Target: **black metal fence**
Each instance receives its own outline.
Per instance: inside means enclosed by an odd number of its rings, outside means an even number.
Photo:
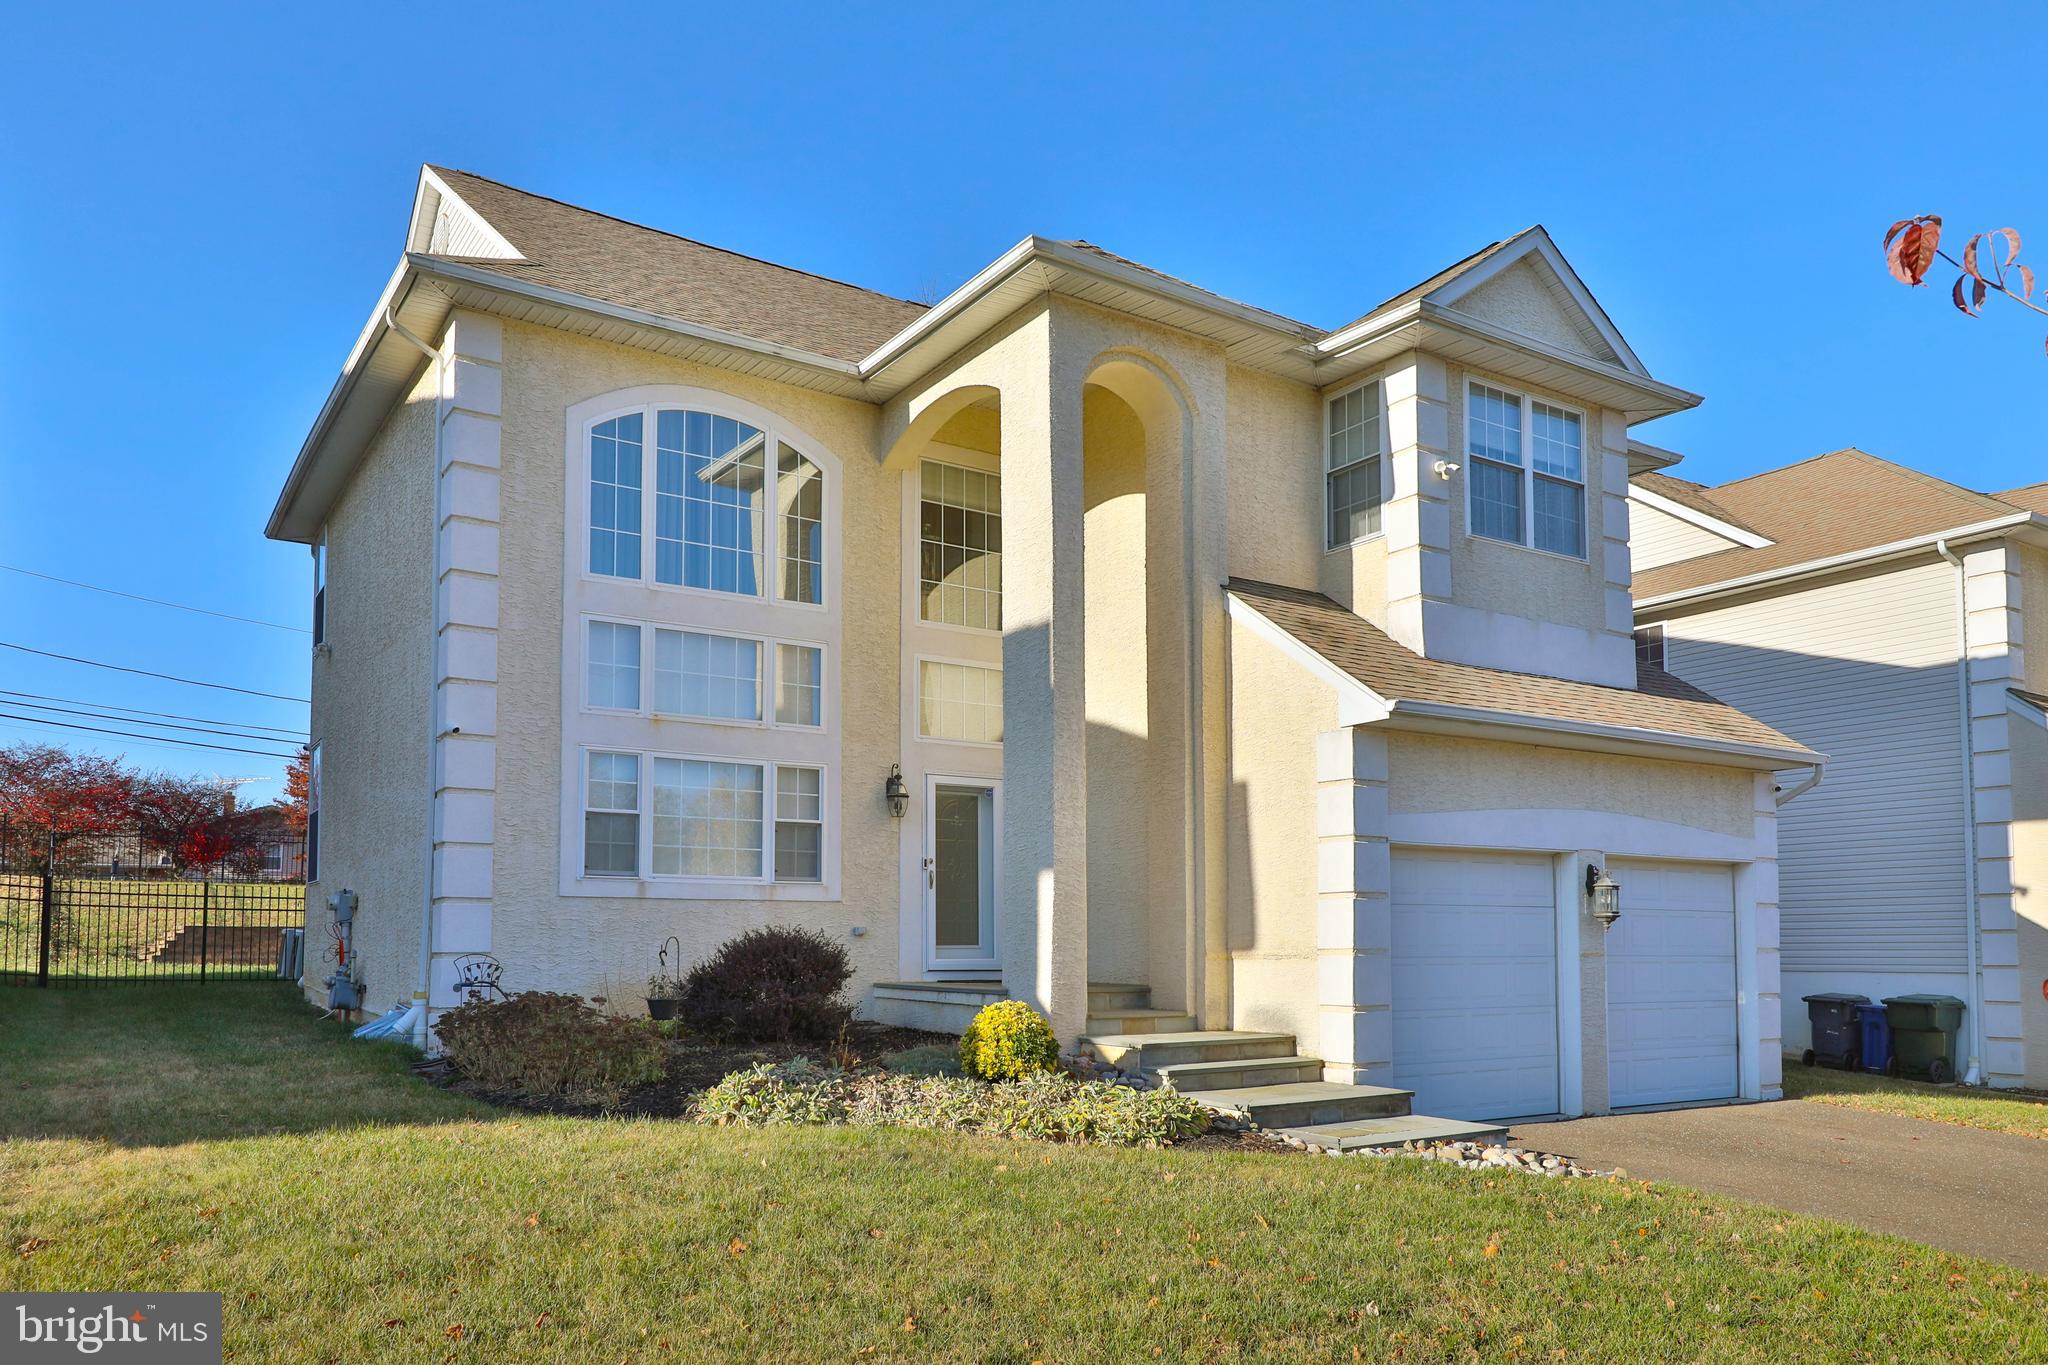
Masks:
[[[197,864],[184,852],[159,846],[136,831],[52,837],[47,830],[0,827],[0,984],[67,985],[120,981],[275,979],[286,934],[304,924],[304,839],[282,831],[242,838],[227,856]]]

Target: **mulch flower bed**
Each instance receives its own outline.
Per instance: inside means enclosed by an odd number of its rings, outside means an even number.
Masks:
[[[687,1036],[669,1039],[663,1079],[629,1092],[618,1106],[607,1109],[515,1093],[485,1091],[469,1084],[442,1059],[420,1063],[415,1070],[432,1083],[467,1093],[494,1105],[533,1112],[577,1116],[684,1117],[700,1093],[728,1075],[764,1063],[783,1063],[802,1056],[855,1071],[877,1068],[883,1055],[927,1045],[955,1048],[956,1036],[856,1020],[836,1040],[783,1043],[730,1042]]]

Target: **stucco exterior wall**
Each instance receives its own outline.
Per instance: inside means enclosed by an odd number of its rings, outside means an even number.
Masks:
[[[494,951],[507,965],[507,988],[640,995],[661,940],[677,934],[687,961],[698,960],[735,933],[766,923],[814,927],[844,942],[856,969],[856,989],[897,974],[898,831],[882,799],[882,784],[898,751],[900,558],[897,554],[901,476],[881,467],[876,448],[878,411],[872,406],[507,320],[504,327],[503,463],[498,785],[494,863]],[[630,386],[688,384],[727,393],[780,414],[827,446],[843,463],[844,552],[838,565],[847,611],[841,661],[842,902],[646,900],[633,895],[566,898],[557,893],[562,830],[560,752],[566,411],[574,403]]]
[[[1640,845],[1606,849],[1610,853],[1681,856],[1675,848],[1654,846],[1653,824],[1745,840],[1752,836],[1751,775],[1742,770],[1441,736],[1395,735],[1389,738],[1389,805],[1394,815],[1481,811],[1598,812],[1644,822]],[[1544,842],[1532,827],[1522,826],[1536,841],[1526,847],[1598,847],[1577,842]],[[1516,825],[1505,825],[1491,847],[1515,847]]]
[[[1317,978],[1318,930],[1318,794],[1316,748],[1319,735],[1338,726],[1335,692],[1239,621],[1230,625],[1230,732],[1227,807],[1228,849],[1228,940],[1232,977],[1230,1028],[1293,1032],[1311,1056],[1319,1035]]]
[[[313,652],[310,734],[321,750],[319,878],[308,887],[305,987],[308,998],[325,1005],[325,978],[334,971],[328,896],[344,887],[358,893],[353,944],[367,1009],[374,1014],[410,999],[417,982],[428,798],[426,759],[433,613],[434,439],[436,396],[433,369],[424,367],[412,391],[387,417],[329,515],[325,618],[327,648]]]
[[[1303,587],[1317,586],[1323,562],[1323,473],[1321,399],[1311,387],[1232,365],[1226,369],[1229,509],[1229,568],[1234,576]]]
[[[1567,310],[1552,290],[1547,272],[1540,270],[1533,259],[1525,258],[1457,301],[1458,310],[1496,323],[1569,351],[1611,361],[1616,355],[1574,308]]]

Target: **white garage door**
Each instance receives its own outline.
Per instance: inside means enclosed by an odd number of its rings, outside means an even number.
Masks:
[[[1393,1083],[1414,1091],[1414,1112],[1438,1117],[1495,1119],[1554,1113],[1559,1109],[1556,939],[1552,859],[1543,856],[1397,850],[1392,859]]]
[[[1610,869],[1621,885],[1621,917],[1607,934],[1610,1103],[1615,1107],[1732,1098],[1739,1090],[1734,906],[1731,871],[1726,866],[1617,862]]]

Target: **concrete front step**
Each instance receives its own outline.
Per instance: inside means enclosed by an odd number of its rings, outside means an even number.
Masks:
[[[1322,1080],[1323,1064],[1320,1059],[1296,1055],[1168,1064],[1156,1068],[1156,1075],[1182,1091],[1232,1089]]]
[[[1408,1116],[1412,1092],[1406,1090],[1318,1081],[1185,1091],[1181,1093],[1213,1109],[1245,1113],[1262,1127],[1270,1129],[1346,1123],[1354,1120]]]
[[[1277,1129],[1277,1135],[1296,1139],[1328,1149],[1347,1151],[1369,1148],[1398,1147],[1408,1142],[1470,1141],[1503,1135],[1507,1130],[1504,1126],[1416,1115],[1403,1115]]]
[[[1295,1055],[1295,1039],[1292,1034],[1245,1031],[1189,1031],[1169,1033],[1090,1033],[1081,1040],[1100,1059],[1124,1071],[1156,1073],[1162,1068],[1178,1064],[1258,1058],[1289,1057]]]
[[[1087,1036],[1183,1033],[1194,1029],[1195,1021],[1192,1015],[1184,1012],[1146,1007],[1113,1009],[1096,1007],[1092,1005],[1086,1024]]]
[[[1151,1007],[1151,986],[1129,983],[1090,983],[1088,988],[1089,1011],[1091,1015],[1108,1015],[1130,1010],[1143,1010]]]

